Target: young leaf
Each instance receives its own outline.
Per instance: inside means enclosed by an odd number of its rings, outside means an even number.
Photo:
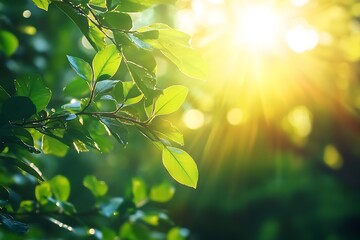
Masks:
[[[108,189],[108,188],[107,184],[103,181],[99,181],[95,176],[89,175],[85,177],[83,181],[83,185],[90,190],[95,197],[99,197],[103,196],[107,193]]]
[[[91,67],[87,62],[80,58],[72,56],[67,55],[68,61],[69,61],[71,66],[78,75],[82,78],[89,82],[93,81],[92,80],[92,75],[93,75]]]
[[[49,183],[47,182],[42,182],[40,185],[36,186],[35,191],[35,196],[37,201],[41,203],[40,204],[44,205],[48,202],[48,198],[50,198],[52,196],[51,187]]]
[[[9,57],[13,54],[14,54],[16,50],[18,47],[18,40],[15,35],[10,32],[4,30],[0,30],[0,52],[2,52],[6,55],[5,56]]]
[[[162,184],[156,185],[151,188],[150,194],[150,198],[152,201],[159,202],[166,202],[170,200],[174,195],[175,193],[175,189],[171,184],[167,182],[163,182]]]
[[[108,45],[106,48],[98,52],[95,56],[93,60],[92,65],[94,73],[94,79],[97,81],[108,79],[112,77],[117,71],[121,62],[121,56],[118,51],[115,45]]]
[[[47,135],[43,135],[42,138],[42,143],[41,147],[43,151],[44,154],[52,154],[59,157],[64,157],[66,154],[69,148],[68,146],[56,139]]]
[[[193,159],[192,159],[190,155],[183,150],[178,148],[168,146],[163,148],[162,155],[163,164],[169,173],[174,179],[180,183],[190,187],[196,188],[198,179],[198,171],[197,166]]]
[[[34,3],[37,7],[46,11],[48,11],[48,7],[51,2],[51,0],[33,0]]]
[[[27,119],[36,113],[36,107],[32,101],[28,97],[20,96],[16,96],[14,97],[8,98],[4,103],[2,107],[2,112],[5,116],[8,119],[12,121],[17,120],[25,120]],[[16,111],[13,110],[16,109]]]
[[[71,187],[70,189],[70,184],[69,180],[65,177],[61,175],[57,175],[49,181],[49,183],[51,187],[51,189],[57,199],[65,202],[69,198]]]
[[[147,197],[147,191],[145,181],[139,178],[133,178],[132,181],[132,185],[133,201],[137,207],[143,206],[146,202],[148,198]]]
[[[169,87],[167,89],[163,90],[163,94],[159,96],[159,97],[155,103],[154,111],[154,115],[164,115],[172,113],[178,110],[185,100],[188,93],[188,89],[185,87],[180,85],[177,85]]]
[[[39,112],[45,108],[49,102],[52,94],[50,89],[46,87],[46,86],[41,77],[41,76],[34,74],[28,74],[21,77],[20,77],[15,80],[15,85],[16,91],[18,96],[22,96],[29,97],[36,107],[36,112]]]

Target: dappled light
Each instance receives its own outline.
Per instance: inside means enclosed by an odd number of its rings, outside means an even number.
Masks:
[[[359,237],[360,137],[360,2],[355,0],[108,0],[2,0],[0,7],[0,239],[20,239],[177,240],[243,239],[248,240],[354,240]]]

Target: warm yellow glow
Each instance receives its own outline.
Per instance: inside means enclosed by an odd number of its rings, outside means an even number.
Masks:
[[[291,111],[288,116],[288,120],[290,124],[292,127],[293,131],[296,136],[304,138],[308,136],[311,132],[312,128],[312,116],[310,111],[304,106],[298,106]]]
[[[244,114],[242,110],[238,108],[232,108],[227,114],[227,121],[232,125],[238,125],[244,122]]]
[[[184,113],[183,120],[186,126],[190,129],[198,129],[204,125],[205,119],[204,114],[200,111],[196,109],[191,109]]]
[[[295,52],[300,53],[314,49],[317,46],[319,39],[318,33],[312,28],[305,25],[298,25],[287,32],[286,36],[286,40],[289,47],[291,49]]]
[[[27,26],[29,25],[20,27],[21,31],[26,34],[31,35],[35,35],[37,31],[37,30],[35,27],[31,26]]]
[[[255,7],[250,7],[246,9],[241,13],[240,13],[236,38],[237,42],[238,41],[245,44],[253,49],[260,49],[269,47],[273,45],[277,37],[277,33],[279,29],[279,23],[278,18],[274,12],[270,8],[261,6]]]
[[[343,165],[343,159],[341,155],[335,146],[334,146],[330,144],[326,146],[324,152],[324,161],[327,166],[333,169],[340,169]]]
[[[305,5],[310,1],[308,0],[293,0],[291,1],[294,6],[300,7]]]

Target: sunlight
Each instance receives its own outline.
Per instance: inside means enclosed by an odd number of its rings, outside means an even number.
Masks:
[[[287,32],[286,36],[286,40],[288,45],[290,49],[297,53],[302,53],[313,49],[317,46],[319,39],[318,33],[312,28],[304,25],[298,25]]]
[[[278,18],[274,12],[269,8],[261,6],[254,6],[246,9],[240,14],[240,18],[238,20],[238,27],[236,36],[236,40],[243,43],[249,47],[253,50],[264,49],[273,46],[276,40],[279,27],[279,23]]]
[[[229,110],[227,114],[227,121],[232,125],[238,125],[244,122],[245,118],[244,113],[241,109],[237,108],[232,108],[234,109]]]

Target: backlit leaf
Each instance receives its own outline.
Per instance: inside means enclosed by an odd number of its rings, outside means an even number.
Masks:
[[[106,48],[98,52],[95,56],[93,60],[92,65],[94,73],[94,78],[96,81],[108,79],[112,77],[117,71],[119,67],[121,60],[121,56],[118,51],[115,45],[108,45]]]
[[[183,150],[178,148],[168,146],[163,148],[162,155],[163,164],[169,173],[174,179],[180,183],[190,187],[196,188],[198,179],[198,170],[196,164],[190,155]]]
[[[15,52],[18,47],[18,40],[15,35],[10,32],[4,30],[0,30],[0,52],[2,52],[6,55],[5,56],[9,57]]]
[[[180,85],[177,85],[169,87],[167,89],[163,90],[163,94],[159,96],[159,97],[155,103],[154,111],[154,115],[164,115],[172,113],[178,110],[185,100],[188,93],[188,89],[185,87]]]
[[[93,73],[92,72],[91,65],[82,59],[77,57],[67,55],[68,61],[69,61],[71,66],[78,75],[82,78],[90,82],[91,82]]]
[[[98,197],[103,196],[107,193],[108,189],[108,188],[107,184],[103,181],[99,181],[95,176],[89,175],[85,177],[83,181],[83,185],[90,190],[95,197]]]
[[[37,7],[46,11],[48,11],[48,7],[51,2],[51,0],[33,0],[34,3]]]
[[[69,198],[71,189],[69,180],[65,177],[61,175],[57,175],[49,181],[50,187],[51,185],[51,190],[54,194],[56,198],[57,199],[65,202]]]

